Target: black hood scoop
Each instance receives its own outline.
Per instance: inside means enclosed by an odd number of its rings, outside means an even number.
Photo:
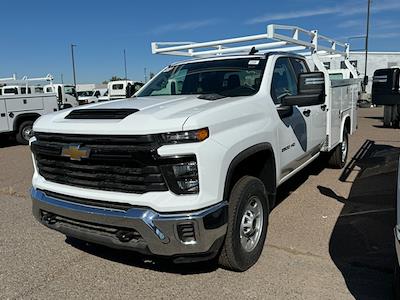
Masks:
[[[66,119],[123,119],[128,116],[134,113],[140,111],[137,109],[78,109],[70,112],[65,118]]]

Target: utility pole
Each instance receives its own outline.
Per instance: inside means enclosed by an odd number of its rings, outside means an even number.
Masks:
[[[371,0],[368,0],[367,17],[366,31],[365,44],[365,62],[364,77],[363,92],[367,91],[366,90],[366,87],[368,84],[367,68],[368,58],[368,46],[369,30],[370,16],[370,12]]]
[[[124,66],[125,76],[125,80],[127,80],[127,71],[126,56],[126,51],[124,48],[123,52],[124,60]]]
[[[61,73],[61,83],[64,84],[63,73]]]
[[[71,50],[72,62],[73,74],[73,78],[75,89],[76,87],[76,75],[75,66],[74,51],[74,47],[76,47],[76,45],[75,44],[71,44]]]
[[[147,70],[148,69],[144,68],[144,81],[146,84],[147,80]]]

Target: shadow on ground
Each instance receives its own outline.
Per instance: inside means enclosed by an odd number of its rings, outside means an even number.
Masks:
[[[327,160],[326,156],[322,155],[307,166],[305,168],[278,187],[275,207],[282,203],[291,193],[295,191],[304,183],[305,183],[310,176],[317,176],[326,168],[327,164]]]
[[[395,201],[397,177],[397,167],[400,148],[384,145],[377,145],[371,141],[367,141],[349,163],[341,175],[340,180],[350,182],[349,175],[356,175],[348,198],[343,198],[327,187],[318,186],[320,193],[344,204],[342,211],[336,223],[330,239],[330,256],[342,274],[349,290],[356,299],[392,299],[392,284],[393,268],[395,255],[393,229],[395,224]]]
[[[14,139],[8,135],[2,134],[0,136],[0,148],[4,148],[18,145],[15,139]]]
[[[142,255],[142,254],[130,251],[113,249],[100,245],[95,245],[79,240],[72,238],[67,238],[66,242],[75,248],[95,256],[112,261],[123,264],[136,267],[149,269],[154,271],[186,275],[206,273],[212,272],[218,269],[218,263],[216,259],[207,261],[188,264],[175,264],[172,260],[167,258]]]

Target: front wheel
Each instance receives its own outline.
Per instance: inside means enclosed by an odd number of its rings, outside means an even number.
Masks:
[[[257,178],[250,176],[244,176],[235,184],[231,192],[229,201],[228,224],[226,237],[220,253],[219,260],[220,265],[228,269],[236,271],[245,271],[255,264],[261,255],[264,245],[268,226],[269,208],[268,200],[264,184]]]
[[[16,134],[16,139],[19,144],[27,145],[29,143],[29,139],[33,136],[33,128],[32,130],[33,125],[33,121],[24,121],[26,122],[22,122],[18,129],[17,136]]]
[[[330,153],[329,161],[328,162],[329,166],[333,168],[340,169],[344,167],[346,163],[348,154],[348,133],[346,129],[344,129],[343,134],[343,139],[341,143]]]

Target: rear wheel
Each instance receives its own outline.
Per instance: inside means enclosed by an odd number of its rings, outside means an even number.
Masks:
[[[19,144],[23,144],[26,145],[29,143],[29,139],[33,136],[33,128],[32,130],[33,125],[33,121],[25,121],[20,124],[20,125],[17,132],[16,139]]]
[[[344,167],[346,163],[348,154],[348,134],[347,129],[344,129],[343,134],[343,141],[334,149],[330,155],[330,157],[328,163],[330,167],[340,169]]]
[[[236,183],[231,192],[229,202],[228,225],[226,237],[219,257],[219,263],[224,267],[236,271],[245,271],[255,264],[259,258],[263,249],[267,231],[268,224],[269,206],[264,184],[257,178],[249,176],[244,176]]]

